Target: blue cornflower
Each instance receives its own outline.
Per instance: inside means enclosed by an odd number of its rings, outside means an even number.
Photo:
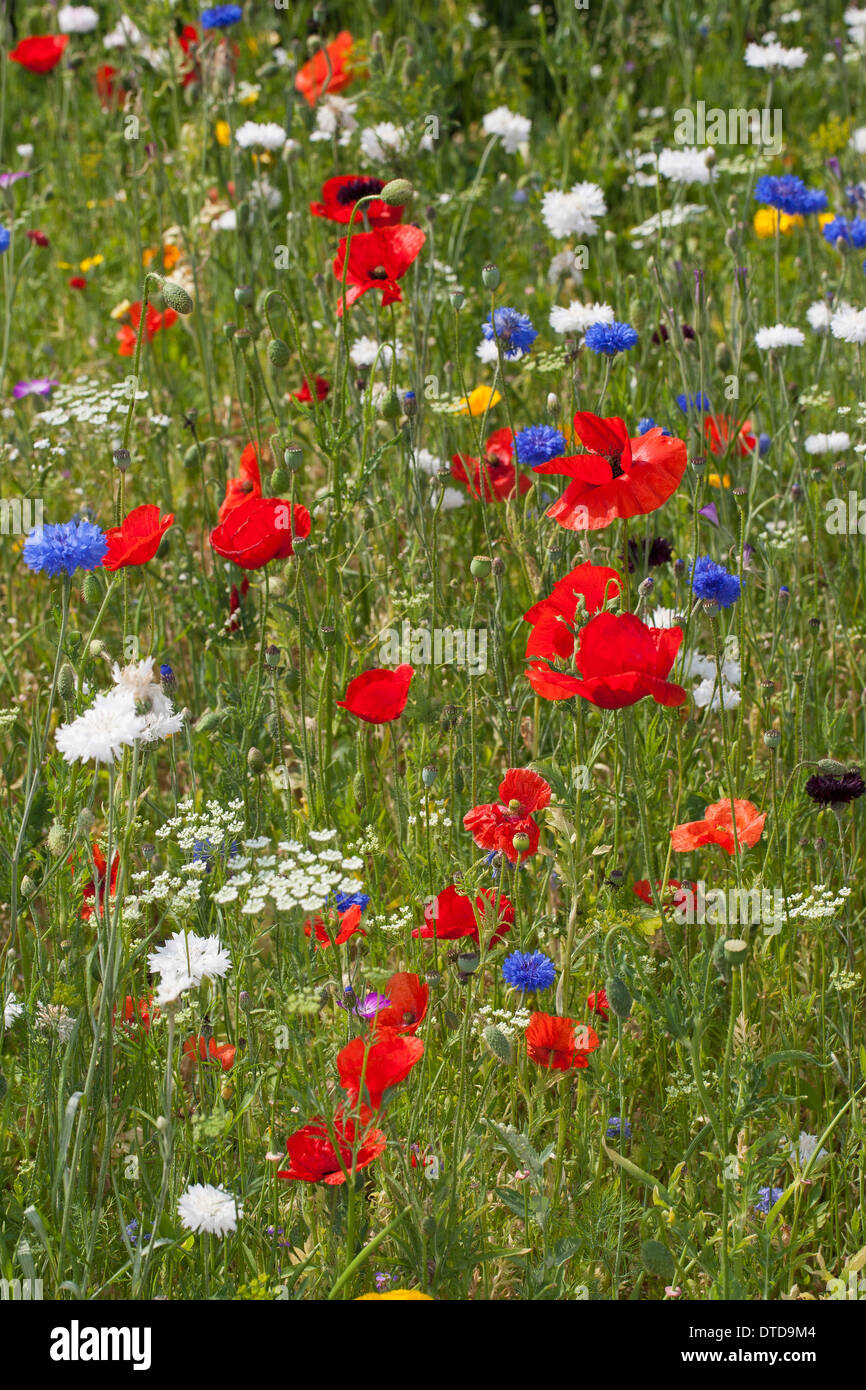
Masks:
[[[632,1133],[632,1126],[628,1120],[623,1123],[619,1116],[611,1116],[608,1122],[606,1130],[606,1139],[619,1139],[623,1133],[626,1140],[631,1139]]]
[[[722,609],[732,606],[740,596],[741,587],[739,577],[729,573],[723,566],[713,562],[709,556],[701,556],[694,561],[692,567],[692,591],[697,598],[704,600],[715,600]]]
[[[10,246],[11,238],[10,232],[4,226],[0,225],[0,254],[5,253]]]
[[[488,316],[482,325],[483,337],[490,342],[497,337],[503,345],[503,356],[507,359],[515,359],[520,353],[529,351],[538,333],[534,328],[529,317],[512,307],[503,307],[494,310],[492,317]]]
[[[676,404],[685,415],[691,410],[707,412],[711,412],[711,405],[709,400],[705,393],[699,392],[690,396],[684,393],[682,393],[676,396]]]
[[[597,323],[590,326],[585,333],[585,344],[595,353],[612,357],[635,346],[638,340],[638,334],[630,324],[615,321],[611,323]]]
[[[35,528],[26,539],[22,553],[25,564],[35,572],[43,571],[52,576],[62,573],[70,575],[78,569],[92,570],[100,566],[107,549],[107,539],[100,527],[87,521],[72,521]]]
[[[503,976],[507,984],[518,991],[531,992],[547,990],[554,982],[556,975],[556,969],[553,961],[541,951],[537,950],[531,953],[516,951],[504,959],[502,967]]]
[[[763,176],[757,181],[754,194],[755,200],[775,208],[790,215],[807,215],[825,210],[828,205],[827,194],[821,190],[809,190],[800,178],[790,175],[782,176]]]
[[[362,912],[367,908],[371,899],[369,895],[362,893],[345,894],[337,892],[335,895],[335,903],[338,912],[342,913],[348,910],[351,906],[355,905],[359,906]]]
[[[643,417],[638,421],[637,428],[637,434],[640,436],[646,434],[652,429],[658,427],[656,420],[652,417]],[[662,435],[670,437],[671,431],[666,427],[661,427]]]
[[[759,456],[764,457],[771,448],[771,437],[765,432],[761,432],[758,437],[758,442]]]
[[[783,1194],[783,1188],[766,1186],[758,1189],[759,1202],[754,1206],[754,1211],[759,1214],[767,1215],[770,1209]]]
[[[519,463],[533,465],[545,463],[550,460],[562,456],[566,448],[566,439],[559,429],[547,425],[537,425],[524,428],[515,435],[516,456]]]
[[[174,690],[178,684],[172,668],[170,664],[165,663],[160,665],[160,678],[163,689],[167,692]]]
[[[839,216],[826,223],[822,229],[822,235],[829,244],[834,245],[839,238],[851,245],[859,249],[866,247],[866,219],[858,217],[850,221],[843,217]]]
[[[242,20],[242,8],[237,5],[222,5],[207,9],[201,12],[201,23],[203,29],[220,29],[229,27]]]

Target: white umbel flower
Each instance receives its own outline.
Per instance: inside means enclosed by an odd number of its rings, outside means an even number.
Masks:
[[[128,690],[115,689],[107,694],[97,694],[92,706],[70,723],[59,726],[55,737],[57,747],[67,762],[85,761],[112,764],[125,748],[132,745],[142,732],[142,721],[136,713],[133,697]]]
[[[586,305],[574,300],[566,307],[555,306],[550,310],[549,322],[554,331],[561,334],[572,333],[583,333],[592,325],[598,323],[613,323],[615,317],[613,308],[607,304],[593,303]]]
[[[604,215],[607,209],[603,193],[599,186],[590,182],[578,182],[567,192],[555,190],[545,194],[542,200],[542,218],[550,233],[559,240],[571,236],[593,236],[598,230],[596,219]]]
[[[99,16],[96,10],[89,6],[64,6],[57,12],[57,20],[60,33],[65,34],[82,34],[92,32],[97,26],[99,22]]]
[[[811,455],[817,455],[831,453],[838,453],[850,448],[851,442],[849,434],[842,431],[810,435],[804,441],[805,451]]]
[[[241,125],[235,132],[235,141],[243,149],[261,149],[271,151],[282,149],[286,142],[287,136],[283,127],[273,122],[260,123],[249,121]]]
[[[833,315],[830,324],[831,333],[836,339],[853,344],[863,344],[866,340],[866,309],[857,309],[850,305],[841,306]]]
[[[512,112],[509,108],[503,105],[486,114],[481,122],[485,135],[500,137],[504,151],[509,154],[515,154],[521,145],[528,141],[531,129],[531,120],[517,113]]]
[[[190,1184],[178,1202],[178,1215],[185,1229],[193,1232],[224,1236],[231,1234],[237,1229],[238,1221],[243,1215],[243,1207],[236,1197],[223,1187],[209,1184]]]
[[[678,185],[698,184],[707,185],[711,182],[712,172],[711,167],[707,160],[707,151],[696,147],[685,146],[677,149],[665,149],[660,152],[658,162],[658,170],[661,176]]]
[[[800,329],[782,324],[777,324],[773,326],[759,328],[755,336],[756,347],[763,350],[775,349],[792,346],[803,346],[806,337]]]
[[[807,60],[807,53],[802,47],[786,48],[775,41],[765,42],[760,44],[750,43],[745,50],[745,64],[752,68],[766,70],[794,70],[803,67]]]

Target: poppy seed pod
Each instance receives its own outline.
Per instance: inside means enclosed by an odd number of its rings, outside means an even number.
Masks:
[[[161,287],[162,295],[166,305],[181,315],[190,315],[194,309],[194,301],[185,289],[174,281],[164,280]]]
[[[489,290],[493,290],[497,289],[501,281],[501,276],[497,266],[492,263],[486,263],[482,269],[481,277],[483,285]]]
[[[740,965],[744,963],[748,949],[748,943],[744,940],[737,938],[725,939],[724,946],[725,956],[732,965]]]
[[[774,729],[770,729],[765,732],[763,736],[765,745],[771,749],[775,750],[780,746],[782,739],[781,731]]]
[[[297,445],[289,445],[284,452],[284,462],[285,466],[290,473],[294,473],[300,468],[302,460],[302,449]]]
[[[437,771],[434,765],[427,765],[422,770],[422,783],[427,788],[432,787],[435,783]]]
[[[235,303],[243,307],[250,307],[253,303],[253,291],[249,284],[235,287],[234,294]]]
[[[525,853],[529,850],[531,842],[529,836],[526,832],[518,831],[512,838],[512,847],[518,854]]]
[[[490,574],[492,569],[492,562],[489,557],[480,555],[473,557],[470,563],[470,572],[473,578],[480,580],[487,578]]]

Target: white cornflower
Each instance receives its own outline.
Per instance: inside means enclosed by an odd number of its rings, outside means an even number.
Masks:
[[[706,157],[708,152],[697,147],[685,146],[677,149],[665,149],[660,152],[658,160],[658,171],[665,178],[676,184],[685,185],[695,183],[707,185],[711,182],[712,171]]]
[[[866,153],[866,125],[855,129],[852,133],[848,143],[849,147],[857,154],[862,154]]]
[[[830,326],[832,334],[835,338],[848,343],[859,344],[866,342],[866,309],[858,309],[848,305],[839,308],[832,316]]]
[[[467,504],[466,494],[455,488],[447,486],[442,491],[442,498],[440,511],[444,512],[460,508]],[[431,490],[430,499],[431,506],[435,508],[439,503],[439,490],[435,488]]]
[[[57,20],[60,33],[65,34],[81,34],[88,33],[95,29],[99,22],[99,16],[96,10],[89,6],[65,6],[57,12]]]
[[[598,231],[596,219],[604,215],[607,209],[603,193],[599,186],[591,182],[578,182],[567,192],[555,190],[545,194],[542,200],[542,218],[550,233],[559,240],[570,236],[592,236]]]
[[[445,462],[425,448],[420,448],[413,457],[413,463],[417,470],[431,477],[437,476],[446,466]]]
[[[798,1160],[801,1168],[805,1168],[816,1153],[818,1146],[817,1135],[813,1135],[801,1130],[798,1145],[791,1145],[791,1161]],[[826,1156],[828,1151],[822,1148],[817,1153],[817,1161]]]
[[[345,144],[358,126],[355,116],[357,102],[335,95],[326,94],[318,103],[316,111],[316,127],[310,134],[310,141],[330,140],[339,134],[339,144]]]
[[[111,764],[121,753],[124,748],[132,745],[142,732],[142,721],[136,713],[132,694],[125,690],[114,690],[106,694],[97,694],[92,706],[70,723],[59,726],[55,736],[57,747],[67,762],[88,761]]]
[[[39,1003],[34,1016],[36,1025],[42,1032],[54,1033],[61,1042],[68,1042],[72,1036],[75,1028],[76,1020],[63,1005]]]
[[[204,938],[193,932],[179,931],[148,957],[149,969],[161,977],[156,997],[156,1003],[163,1006],[176,1000],[188,989],[199,986],[203,981],[224,977],[231,968],[231,958],[227,949],[222,946],[217,935]]]
[[[392,348],[390,344],[379,344],[377,340],[363,335],[354,341],[350,350],[350,358],[354,365],[359,368],[371,367],[378,360],[379,366],[386,367],[390,366],[392,355]],[[405,360],[406,354],[402,341],[398,338],[395,343],[398,360]]]
[[[792,70],[801,68],[807,62],[807,53],[802,47],[788,48],[774,41],[767,41],[770,36],[766,36],[761,44],[749,43],[745,52],[745,64],[752,68],[767,70]]]
[[[806,318],[811,328],[816,332],[825,332],[829,329],[834,310],[825,300],[817,300],[806,310]]]
[[[237,213],[235,209],[229,209],[222,213],[213,221],[212,226],[214,229],[224,231],[233,231],[237,229]]]
[[[138,737],[145,743],[155,742],[180,732],[183,725],[182,715],[175,711],[173,703],[153,677],[154,658],[152,656],[130,664],[121,669],[116,662],[111,669],[117,690],[128,692],[131,696],[135,707],[150,706],[139,713],[140,731]]]
[[[802,330],[781,324],[777,324],[773,326],[760,328],[755,336],[756,347],[763,350],[792,346],[802,346],[806,340]]]
[[[242,148],[262,149],[271,151],[281,149],[286,142],[287,136],[283,127],[274,122],[260,123],[249,121],[241,125],[235,132],[236,143]]]
[[[373,162],[380,163],[387,161],[392,153],[404,153],[407,147],[407,135],[405,130],[391,122],[382,122],[363,130],[360,139],[361,152]]]
[[[726,710],[736,708],[740,702],[740,692],[722,681],[721,703],[719,697],[717,683],[714,677],[703,680],[693,691],[693,699],[696,706],[703,708],[709,705],[716,711],[722,702]]]
[[[849,30],[849,40],[860,48],[866,46],[866,9],[859,9],[855,7],[850,7],[845,10],[843,18]]]
[[[573,276],[580,282],[582,278],[582,268],[578,262],[574,250],[566,249],[552,257],[548,268],[547,279],[552,286],[565,276]]]
[[[184,1228],[193,1232],[224,1236],[233,1233],[237,1228],[238,1221],[243,1215],[243,1207],[236,1197],[222,1187],[209,1184],[190,1184],[178,1202],[178,1215]]]
[[[507,107],[503,105],[486,114],[481,122],[485,135],[500,137],[504,151],[509,154],[517,153],[520,145],[528,140],[531,128],[531,120],[519,114],[513,112]]]
[[[586,305],[574,300],[566,307],[555,306],[550,310],[549,322],[554,331],[561,334],[572,333],[583,333],[592,325],[598,323],[613,323],[615,317],[613,308],[607,304],[593,303]]]
[[[805,451],[811,455],[816,455],[830,453],[837,453],[850,448],[851,442],[849,434],[842,431],[837,431],[823,434],[816,434],[807,436],[804,442]]]
[[[476,355],[481,362],[486,365],[496,364],[499,359],[496,341],[491,338],[481,340],[476,349]],[[516,362],[526,355],[521,349],[512,349],[508,357],[509,362]]]
[[[17,1001],[14,992],[9,992],[6,998],[4,1006],[4,1028],[8,1029],[20,1017],[24,1015],[24,1006]]]

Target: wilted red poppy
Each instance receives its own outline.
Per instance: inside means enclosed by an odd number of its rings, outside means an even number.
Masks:
[[[591,616],[600,611],[606,601],[619,595],[621,591],[621,582],[615,570],[586,562],[580,565],[556,583],[549,596],[533,605],[524,615],[524,620],[534,625],[527,641],[526,656],[569,659],[573,655],[575,642],[573,630],[579,602],[582,596],[587,615]]]
[[[68,283],[69,287],[79,291],[84,290],[87,286],[88,282],[86,278],[82,276],[74,276],[69,278]]]
[[[340,224],[348,224],[352,219],[352,212],[359,199],[380,193],[386,182],[376,177],[349,175],[329,178],[322,186],[322,201],[310,203],[310,211],[314,216],[323,217]],[[378,198],[357,211],[355,221],[359,223],[365,219],[370,229],[395,225],[401,222],[404,208],[387,204]]]
[[[316,399],[321,402],[326,399],[330,390],[330,383],[324,378],[316,375],[315,379]],[[313,398],[309,381],[305,379],[304,383],[300,389],[292,393],[295,399],[300,403],[311,403]]]
[[[565,528],[576,531],[602,529],[618,518],[627,518],[653,512],[672,495],[682,479],[687,463],[686,444],[679,439],[665,434],[657,427],[638,437],[630,439],[624,422],[618,417],[602,418],[588,412],[577,412],[574,417],[574,429],[590,452],[552,460],[534,466],[534,472],[542,474],[564,474],[573,479],[562,496],[546,513]]]
[[[603,988],[592,992],[587,997],[587,1006],[590,1011],[603,1018],[608,1018],[610,1009],[605,989]]]
[[[731,855],[745,847],[753,847],[761,838],[767,813],[760,813],[752,803],[746,800],[734,799],[732,812],[732,804],[729,798],[707,806],[704,819],[679,825],[670,832],[673,848],[679,852],[688,852],[704,845],[717,844]],[[736,822],[736,842],[734,835],[734,818]]]
[[[24,235],[36,245],[43,248],[50,246],[50,242],[48,237],[44,232],[39,229],[28,229]]]
[[[728,416],[710,415],[705,417],[704,426],[708,446],[714,455],[726,454],[730,440],[735,438],[739,454],[744,457],[749,456],[756,448],[757,440],[751,429],[751,421],[746,421],[739,425]]]
[[[123,568],[144,564],[153,558],[157,551],[162,537],[174,522],[174,515],[170,513],[161,518],[159,507],[154,504],[143,504],[127,514],[120,526],[107,529],[105,533],[108,547],[102,563],[106,570],[113,571]]]
[[[522,862],[536,853],[539,839],[539,828],[533,817],[533,813],[549,805],[551,790],[549,785],[539,774],[527,769],[509,769],[499,787],[500,803],[480,805],[471,809],[464,817],[464,828],[469,831],[478,847],[490,851],[504,853],[511,863]],[[526,834],[529,839],[529,847],[521,851],[514,848],[513,841],[517,834]]]
[[[414,1036],[402,1036],[392,1030],[377,1028],[372,1038],[356,1037],[338,1053],[336,1061],[341,1084],[348,1093],[353,1106],[357,1104],[363,1086],[365,1103],[377,1111],[381,1108],[384,1092],[404,1080],[423,1055],[424,1043]]]
[[[374,289],[382,292],[382,306],[402,300],[402,294],[397,283],[417,257],[426,240],[426,234],[420,229],[411,225],[396,225],[377,229],[369,232],[353,234],[349,250],[345,302],[348,307],[367,291]],[[348,240],[346,236],[340,240],[337,254],[333,262],[333,273],[342,286]],[[338,315],[342,316],[344,305],[342,298],[338,304]]]
[[[580,630],[575,663],[583,678],[553,670],[539,661],[527,668],[527,677],[538,694],[547,699],[557,700],[579,695],[600,708],[617,709],[632,705],[649,696],[664,706],[678,706],[686,700],[686,690],[666,679],[673,665],[684,634],[679,627],[659,629],[648,627],[632,613],[616,615],[602,611]]]
[[[377,1011],[373,1023],[374,1030],[389,1029],[401,1034],[414,1034],[426,1016],[429,999],[429,987],[417,974],[406,972],[396,972],[388,981],[381,992],[391,1001],[388,1006]]]
[[[324,50],[320,49],[298,71],[295,78],[295,89],[304,96],[310,105],[315,105],[318,98],[326,92],[333,95],[342,90],[354,80],[355,73],[348,71],[348,64],[354,41],[350,32],[343,30]]]
[[[54,69],[61,60],[69,41],[69,35],[40,35],[21,40],[13,51],[9,51],[9,59],[19,64],[31,72],[37,74],[45,74]]]
[[[122,356],[134,356],[142,309],[141,301],[136,301],[127,311],[129,322],[122,325],[116,335],[120,345],[117,353]],[[176,311],[168,307],[160,312],[149,302],[145,318],[145,332],[148,343],[152,341],[156,333],[173,325],[179,316]]]
[[[282,498],[250,498],[231,510],[225,519],[211,532],[210,542],[216,553],[247,570],[259,569],[274,559],[287,558],[293,554],[293,538],[307,538],[311,528],[311,517],[307,509],[299,504],[293,505]]]
[[[367,935],[360,926],[361,918],[361,907],[357,904],[352,904],[345,912],[338,914],[339,926],[335,923],[331,930],[335,945],[345,944],[354,934]],[[304,926],[304,933],[309,939],[315,931],[316,941],[316,949],[324,949],[332,944],[321,915],[307,920]]]
[[[83,891],[83,902],[81,916],[83,920],[89,920],[95,909],[104,914],[105,899],[106,861],[98,845],[94,843],[91,847],[93,859],[96,870],[96,884],[92,880],[85,884]],[[120,856],[118,850],[113,857],[108,889],[110,897],[114,896]]]
[[[563,1071],[588,1067],[587,1055],[601,1044],[593,1029],[587,1025],[577,1023],[569,1018],[549,1015],[541,1012],[534,1012],[531,1017],[526,1032],[527,1053],[530,1058],[546,1068]]]
[[[475,899],[460,893],[454,885],[450,885],[425,905],[425,925],[412,931],[413,938],[447,940],[469,937],[479,944],[479,922],[485,937],[492,931],[488,946],[492,946],[503,939],[514,921],[514,907],[507,897],[493,889],[481,889]]]
[[[359,1120],[347,1119],[341,1106],[334,1115],[333,1126],[338,1148],[334,1148],[327,1123],[322,1117],[315,1117],[287,1139],[286,1146],[289,1157],[289,1168],[277,1172],[279,1178],[307,1182],[323,1182],[329,1185],[339,1185],[345,1183],[347,1174],[352,1175],[379,1157],[386,1147],[386,1137],[380,1130],[367,1128],[369,1113],[362,1110]]]
[[[218,1045],[213,1037],[208,1040],[201,1036],[191,1035],[184,1044],[183,1051],[185,1056],[197,1060],[207,1061],[208,1057],[219,1061],[224,1072],[230,1070],[234,1064],[237,1050],[237,1046],[227,1043]]]
[[[257,447],[254,443],[248,443],[242,453],[239,465],[239,477],[227,479],[225,498],[218,512],[218,521],[223,522],[230,511],[239,506],[244,502],[262,496],[262,490]]]
[[[344,700],[337,700],[335,704],[366,722],[376,724],[393,721],[401,715],[407,702],[410,684],[414,674],[414,668],[409,665],[400,665],[394,669],[384,668],[375,668],[361,674],[349,683]]]
[[[464,485],[471,496],[488,502],[509,500],[517,494],[523,495],[531,488],[531,481],[523,474],[518,472],[513,462],[513,438],[511,430],[506,427],[496,431],[488,438],[485,447],[485,458],[483,462],[476,458],[456,454],[452,458],[451,476]]]
[[[140,1024],[141,1029],[146,1035],[150,1031],[152,1019],[158,1016],[159,1010],[155,1010],[151,1014],[152,996],[151,995],[137,1000],[132,996],[126,996],[120,1015],[120,1023],[127,1027],[133,1027],[136,1023]],[[113,1012],[113,1023],[116,1027],[118,1021],[118,1010],[116,1005]]]

